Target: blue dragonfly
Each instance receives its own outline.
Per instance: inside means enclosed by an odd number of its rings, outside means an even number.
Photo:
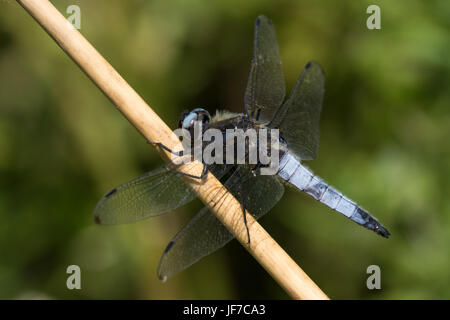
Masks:
[[[208,170],[223,182],[224,187],[237,198],[245,209],[257,219],[272,209],[281,198],[284,192],[284,185],[288,185],[305,193],[360,225],[386,238],[390,235],[387,229],[365,210],[312,172],[301,162],[316,159],[319,143],[319,123],[324,94],[325,78],[323,71],[319,64],[312,61],[307,63],[289,95],[285,100],[285,82],[274,28],[271,21],[264,16],[259,16],[255,23],[253,54],[244,100],[245,110],[241,115],[223,111],[212,117],[205,109],[197,108],[189,113],[185,113],[179,123],[179,127],[189,130],[197,123],[201,123],[204,128],[214,128],[225,132],[228,128],[257,129],[278,128],[280,133],[280,160],[274,175],[260,175],[261,166],[252,166],[247,163],[241,164],[205,164],[202,175],[198,177],[187,175],[191,178],[202,180]],[[170,162],[162,167],[112,189],[99,201],[94,212],[95,222],[107,225],[132,222],[169,212],[195,199],[196,195],[181,178],[182,173],[175,170],[176,164]],[[163,254],[158,267],[158,275],[162,281],[188,267],[203,257],[222,247],[233,239],[232,235],[211,212],[206,205],[169,243]],[[181,155],[158,143],[153,143],[177,155]],[[220,206],[220,199],[216,199],[215,204]]]

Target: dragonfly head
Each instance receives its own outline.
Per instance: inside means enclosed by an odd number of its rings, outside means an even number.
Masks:
[[[182,116],[179,122],[179,128],[183,128],[188,130],[193,128],[195,123],[195,122],[200,121],[203,127],[205,127],[209,122],[211,117],[209,113],[209,112],[204,109],[200,108],[197,108],[188,113],[186,111]]]

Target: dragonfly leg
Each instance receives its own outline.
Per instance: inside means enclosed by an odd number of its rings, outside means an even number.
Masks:
[[[240,202],[242,210],[243,218],[247,233],[248,240],[247,244],[250,244],[250,234],[247,221],[247,213],[245,209],[245,205],[243,199],[244,201],[243,196],[244,198],[242,191],[242,185],[240,185],[240,189],[241,189],[238,193],[240,196]]]
[[[251,170],[253,173],[257,170],[262,166],[260,162],[258,162]]]
[[[251,169],[253,176],[256,176],[257,175],[256,172],[258,169],[266,167],[269,167],[269,165],[265,165],[258,161],[258,163]]]
[[[203,163],[203,167],[202,172],[200,176],[197,176],[182,172],[178,171],[175,171],[177,174],[191,178],[197,179],[199,180],[203,180],[205,177],[207,173],[208,168],[207,164]]]
[[[162,144],[163,143],[158,142],[154,142],[147,140],[148,145],[149,144],[156,145],[169,152],[177,156],[181,156],[183,155],[183,151],[174,151]]]
[[[247,244],[250,244],[250,234],[247,222],[247,214],[245,208],[245,207],[242,202],[242,206],[244,222],[246,228],[248,240]]]

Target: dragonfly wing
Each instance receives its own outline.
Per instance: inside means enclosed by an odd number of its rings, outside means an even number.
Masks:
[[[324,94],[325,77],[322,69],[318,63],[314,62],[307,63],[295,85],[289,97],[277,112],[269,125],[271,127],[276,127],[280,129],[280,135],[287,141],[289,150],[291,151],[302,160],[312,160],[316,157],[318,149],[320,135],[319,124]]]
[[[158,271],[159,278],[163,280],[185,269],[203,257],[208,255],[227,244],[234,237],[218,219],[211,212],[208,207],[204,207],[171,241],[164,252],[159,264]],[[279,201],[283,194],[284,188],[280,181],[274,176],[264,175],[260,175],[254,176],[251,171],[240,165],[227,181],[224,186],[239,200],[242,200],[247,210],[257,219],[264,215]],[[214,199],[217,206],[222,205],[222,199]]]
[[[255,28],[253,54],[244,100],[246,113],[252,118],[261,122],[266,123],[272,119],[275,112],[283,101],[285,94],[285,81],[281,66],[281,62],[274,28],[271,21],[264,16],[259,16],[255,23]]]
[[[175,170],[175,165],[171,163],[160,168],[150,172],[117,187],[108,192],[98,203],[95,209],[94,214],[95,221],[100,224],[109,225],[134,222],[146,218],[163,214],[171,211],[195,199],[196,195],[183,180]],[[211,173],[220,179],[225,173],[227,168],[223,165],[214,165],[208,166]]]

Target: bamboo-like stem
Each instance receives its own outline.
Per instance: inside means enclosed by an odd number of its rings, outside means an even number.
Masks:
[[[144,137],[151,141],[159,142],[170,148],[174,148],[179,144],[179,140],[173,132],[128,84],[117,72],[73,26],[64,17],[48,0],[16,0],[31,15],[91,79]],[[205,179],[200,183],[187,179],[190,186],[204,203],[211,206],[215,199],[222,198],[221,205],[212,207],[212,210],[217,217],[235,236],[238,240],[293,299],[329,299],[320,289],[261,226],[255,221],[251,215],[247,213],[248,225],[251,236],[251,242],[247,243],[247,236],[240,204],[222,185],[212,174],[208,173]],[[189,166],[188,173],[196,175],[201,174],[202,166],[199,162]],[[170,156],[162,149],[157,150],[166,159]]]

